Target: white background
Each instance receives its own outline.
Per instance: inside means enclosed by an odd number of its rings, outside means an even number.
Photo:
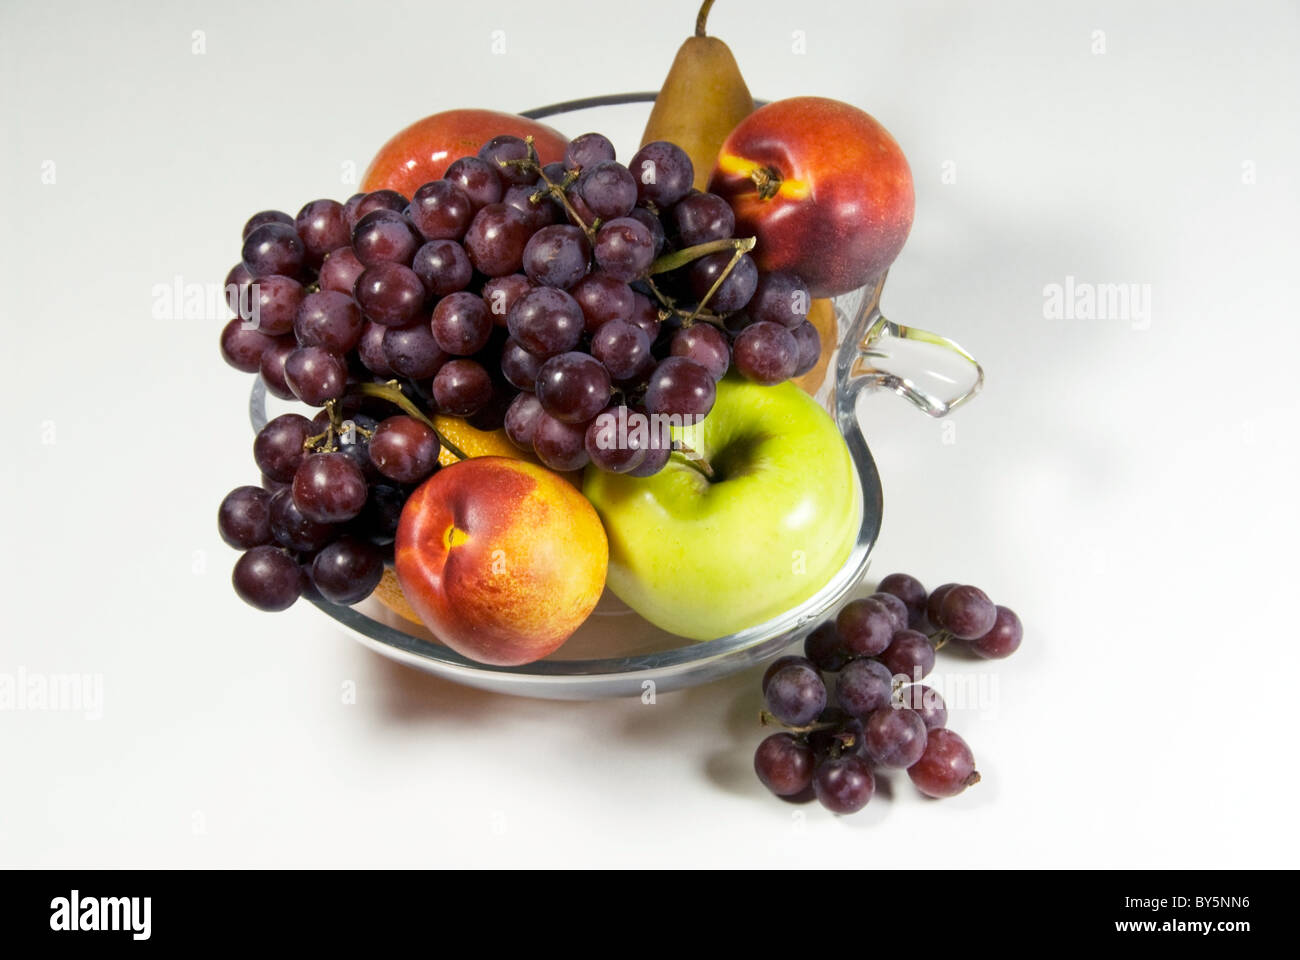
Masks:
[[[756,96],[829,95],[869,109],[905,147],[916,177],[916,226],[885,291],[888,315],[954,336],[985,363],[988,389],[945,428],[888,394],[869,398],[862,411],[883,479],[887,510],[873,570],[976,583],[1023,615],[1027,638],[1018,656],[996,665],[998,707],[951,718],[975,750],[985,781],[955,801],[923,802],[902,776],[861,815],[843,819],[769,798],[752,776],[758,672],[656,702],[553,703],[481,694],[395,666],[353,644],[307,603],[273,616],[243,606],[228,587],[233,554],[215,536],[215,506],[230,487],[255,480],[245,408],[249,379],[223,366],[215,346],[222,319],[154,321],[154,285],[223,280],[250,212],[354,192],[339,176],[414,118],[459,105],[518,109],[587,94],[658,87],[697,3],[371,3],[6,3],[0,13],[3,378],[1,671],[102,673],[104,715],[0,711],[0,862],[9,865],[1296,866],[1294,709],[1297,658],[1295,533],[1300,22],[1293,2],[719,3],[710,26],[732,46]],[[1066,280],[1151,285],[1151,321],[1044,319],[1044,288]],[[967,675],[990,667],[941,656],[941,672]],[[490,55],[491,31],[505,30],[506,55]],[[205,30],[206,54],[192,54],[192,31]]]

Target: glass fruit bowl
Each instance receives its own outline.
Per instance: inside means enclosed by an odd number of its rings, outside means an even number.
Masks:
[[[862,579],[881,525],[882,493],[878,472],[856,415],[856,401],[863,389],[885,388],[897,392],[930,416],[940,417],[977,394],[984,375],[976,360],[950,340],[885,320],[879,308],[884,276],[873,284],[834,299],[836,343],[815,396],[835,420],[845,438],[856,472],[856,493],[862,504],[860,528],[848,559],[823,587],[799,606],[758,625],[708,641],[693,641],[665,632],[638,616],[607,589],[590,618],[558,651],[540,661],[517,667],[490,666],[460,656],[426,630],[391,612],[373,597],[351,608],[320,600],[310,601],[353,638],[386,657],[472,687],[529,697],[577,700],[661,693],[709,682],[772,658],[824,620]],[[644,104],[654,102],[653,92],[592,97],[524,112],[533,119],[564,117],[569,134],[598,129],[620,145],[636,144],[645,121]],[[267,393],[259,377],[250,396],[250,419],[256,432],[268,421]]]

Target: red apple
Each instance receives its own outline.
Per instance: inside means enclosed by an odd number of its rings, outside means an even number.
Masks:
[[[752,253],[761,271],[790,270],[802,276],[814,298],[837,296],[876,280],[896,258],[908,236],[914,212],[913,180],[906,160],[896,141],[872,116],[848,104],[820,97],[799,97],[769,103],[740,122],[723,143],[708,189],[726,198],[736,212],[736,237],[755,236],[759,242]]]
[[[485,142],[498,135],[532,136],[542,165],[563,159],[568,139],[547,125],[514,114],[480,109],[455,109],[432,115],[412,124],[392,137],[377,153],[364,176],[361,189],[367,192],[389,188],[409,197],[424,183],[440,178],[453,161],[463,156],[474,155]]]
[[[519,665],[543,658],[557,649],[587,618],[604,589],[609,547],[601,522],[589,501],[563,477],[535,464],[507,457],[473,457],[441,469],[410,496],[402,512],[395,543],[395,571],[404,596],[424,623],[443,642],[466,657],[493,665]]]

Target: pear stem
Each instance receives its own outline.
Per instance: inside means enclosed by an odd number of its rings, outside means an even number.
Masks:
[[[706,24],[709,14],[715,0],[704,0],[697,15],[695,30],[695,36],[701,38],[706,37]]]

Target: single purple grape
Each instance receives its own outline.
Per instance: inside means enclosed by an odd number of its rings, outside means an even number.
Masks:
[[[1000,659],[1011,655],[1020,647],[1023,635],[1023,627],[1017,614],[1009,608],[998,605],[996,609],[996,617],[994,625],[983,635],[968,642],[969,648],[978,655],[987,659]]]
[[[761,782],[776,796],[791,796],[807,789],[812,781],[814,763],[812,750],[793,735],[783,732],[770,735],[757,748],[754,760],[755,772]]]
[[[926,748],[927,732],[924,722],[919,714],[912,710],[891,705],[877,710],[867,717],[864,724],[867,753],[876,765],[888,768],[900,769],[910,767],[920,759]]]
[[[788,726],[801,727],[812,723],[826,706],[827,691],[819,674],[814,667],[793,663],[777,671],[770,680],[765,691],[765,698],[768,710],[778,721]]]
[[[817,765],[813,778],[813,787],[819,802],[827,809],[836,814],[849,814],[857,812],[867,805],[874,793],[875,783],[871,767],[863,757],[855,754],[849,754],[834,758],[827,758]]]

